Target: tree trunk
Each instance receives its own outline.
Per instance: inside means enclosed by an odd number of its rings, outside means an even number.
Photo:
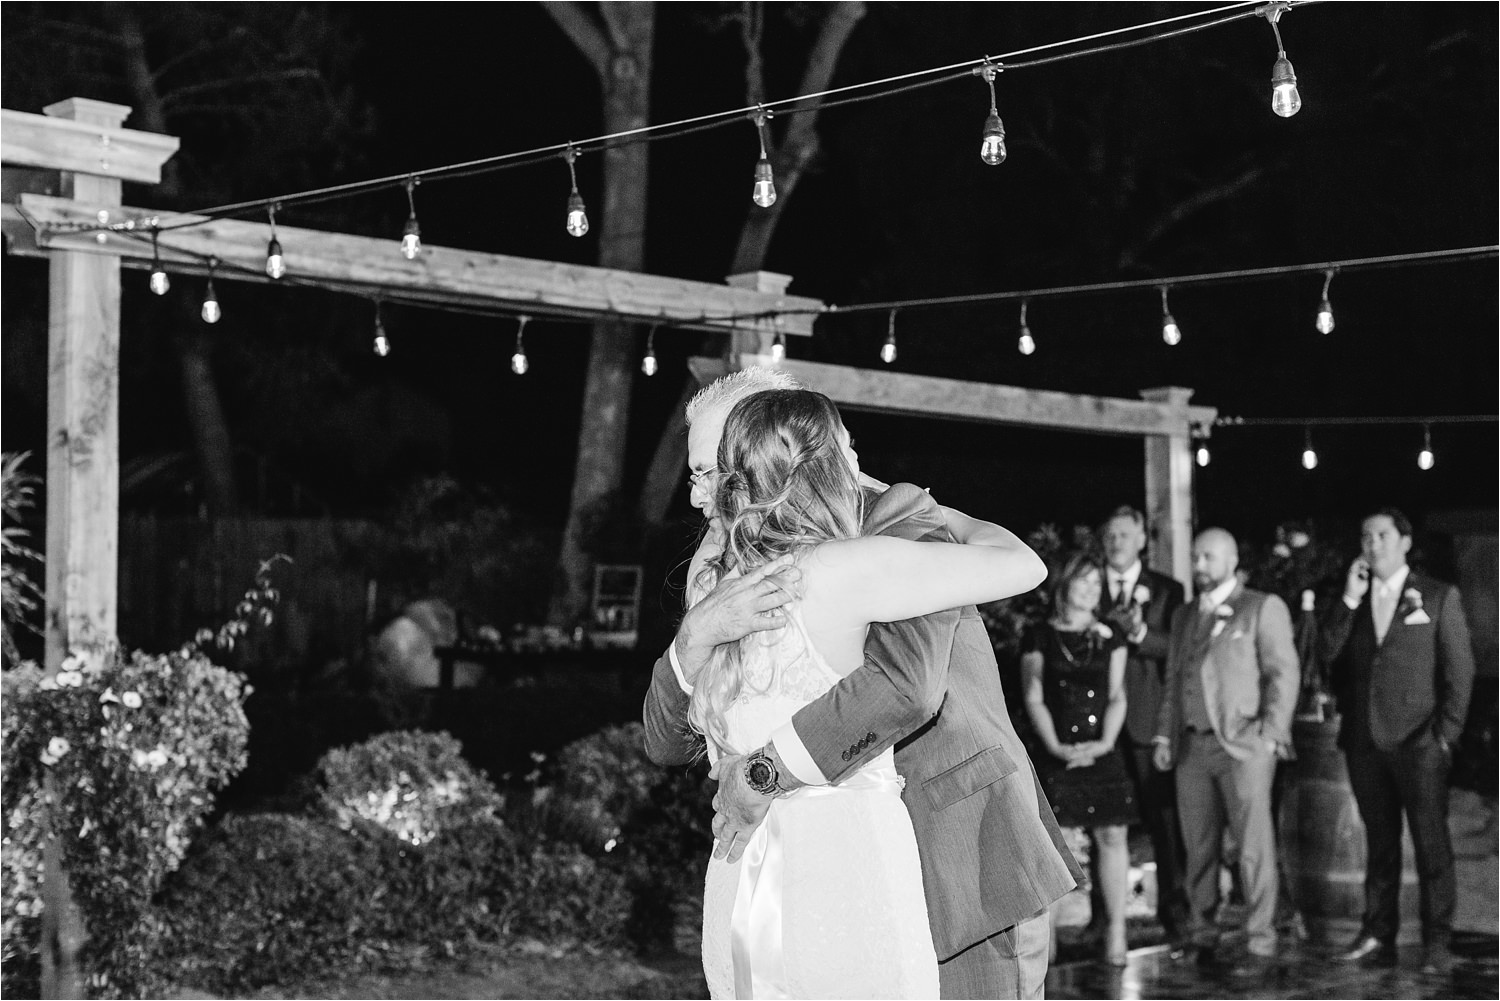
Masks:
[[[82,972],[79,955],[86,938],[86,928],[70,888],[60,840],[53,829],[53,807],[48,806],[48,832],[43,850],[44,879],[41,948],[41,998],[77,999],[85,997]],[[59,803],[59,794],[50,775],[45,778],[45,793],[50,804]]]
[[[237,492],[233,464],[232,441],[210,366],[207,338],[194,322],[188,323],[183,336],[176,340],[185,403],[209,510],[220,514],[237,511]],[[156,86],[138,16],[128,3],[105,4],[106,19],[119,37],[125,75],[134,104],[132,114],[138,128],[160,134],[169,134],[161,94]],[[170,159],[163,167],[162,179],[155,189],[156,196],[169,200],[180,195],[180,174],[176,162]]]
[[[628,324],[602,320],[594,325],[583,397],[577,456],[567,524],[564,530],[549,616],[552,625],[567,627],[579,622],[588,602],[592,565],[583,531],[591,516],[617,497],[623,478],[625,445],[634,375],[634,341]],[[654,3],[600,3],[605,31],[584,22],[577,4],[548,4],[548,8],[600,73],[604,100],[604,133],[609,134],[642,127],[648,122],[654,29]],[[648,156],[649,143],[635,143],[603,152],[604,196],[598,224],[600,266],[636,272],[644,268]]]
[[[791,116],[781,144],[774,142],[767,128],[768,155],[772,161],[778,200],[768,210],[747,203],[747,216],[738,241],[729,274],[739,274],[762,269],[779,220],[806,169],[819,153],[816,109]],[[658,441],[638,502],[638,515],[647,526],[661,524],[684,474],[687,446],[683,426],[683,407],[676,407]],[[809,56],[799,87],[798,94],[817,93],[827,89],[845,43],[867,11],[863,0],[847,0],[829,5],[820,33]],[[764,90],[759,53],[747,53],[747,95],[750,102],[763,100]],[[697,388],[688,375],[683,404]],[[755,44],[759,30],[745,32],[746,45]],[[731,355],[739,352],[733,337],[724,342]]]

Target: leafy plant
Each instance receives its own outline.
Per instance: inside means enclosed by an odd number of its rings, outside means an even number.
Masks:
[[[39,630],[31,619],[41,605],[42,593],[26,570],[28,564],[40,564],[43,556],[25,544],[31,533],[21,524],[27,511],[34,506],[34,494],[39,478],[20,469],[31,453],[21,452],[0,455],[0,507],[3,511],[3,558],[0,562],[0,606],[3,610],[3,619],[0,623],[0,651],[7,665],[21,661],[14,634],[21,630],[39,634]]]

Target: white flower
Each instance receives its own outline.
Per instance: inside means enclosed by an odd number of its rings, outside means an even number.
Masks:
[[[1291,549],[1286,543],[1278,542],[1273,547],[1273,552],[1277,557],[1284,558],[1289,558],[1291,554]]]
[[[145,754],[145,759],[148,766],[154,770],[164,766],[168,761],[168,757],[164,749],[160,745]]]
[[[83,683],[84,679],[81,672],[74,670],[61,670],[56,677],[56,682],[59,687],[80,687]]]
[[[39,757],[42,763],[49,766],[57,763],[70,749],[70,743],[63,737],[53,737]]]
[[[1151,592],[1149,588],[1142,584],[1138,584],[1133,591],[1132,596],[1135,603],[1142,605],[1147,604],[1151,599]]]
[[[82,664],[82,659],[80,654],[76,652],[70,652],[62,661],[59,668],[59,672],[73,672],[81,670]]]
[[[1409,602],[1416,606],[1420,607],[1422,603],[1422,596],[1419,590],[1413,587],[1409,587],[1403,593],[1403,597]]]
[[[139,694],[133,691],[126,691],[121,697],[121,701],[124,706],[131,709],[141,708],[142,700]]]
[[[147,765],[147,755],[145,751],[139,748],[134,748],[131,753],[132,765],[137,768],[145,768]]]
[[[120,701],[119,697],[114,694],[112,688],[107,687],[98,700],[102,703],[118,702]]]
[[[1293,531],[1288,536],[1288,542],[1291,548],[1298,549],[1306,547],[1310,542],[1310,536],[1305,531]]]
[[[49,674],[42,677],[39,682],[38,686],[40,690],[47,691],[55,691],[58,687],[55,676]]]

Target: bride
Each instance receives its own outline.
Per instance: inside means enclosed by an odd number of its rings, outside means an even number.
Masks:
[[[721,580],[789,556],[801,571],[801,597],[786,606],[787,626],[719,647],[692,690],[688,721],[706,738],[710,759],[745,753],[766,743],[774,730],[861,664],[868,623],[896,621],[1029,591],[1046,575],[1044,565],[1022,542],[999,526],[952,514],[949,529],[965,545],[860,536],[863,504],[857,454],[831,400],[806,390],[770,390],[738,402],[727,417],[718,453],[716,503],[722,546],[692,577],[692,599],[699,599]],[[901,800],[902,782],[889,749],[837,786],[804,786],[775,800],[741,858],[733,863],[712,857],[706,878],[703,947],[706,978],[713,998],[937,997],[939,984],[912,824]]]

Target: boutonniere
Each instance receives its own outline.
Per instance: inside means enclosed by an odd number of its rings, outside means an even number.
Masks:
[[[1214,609],[1215,620],[1211,635],[1215,637],[1219,636],[1225,629],[1228,619],[1234,615],[1234,609],[1227,605],[1219,605]]]
[[[1414,587],[1409,587],[1404,590],[1397,609],[1398,614],[1407,615],[1423,609],[1423,599],[1420,591]]]
[[[1142,584],[1137,584],[1132,593],[1132,598],[1137,605],[1146,605],[1151,599],[1151,592],[1149,588]]]

